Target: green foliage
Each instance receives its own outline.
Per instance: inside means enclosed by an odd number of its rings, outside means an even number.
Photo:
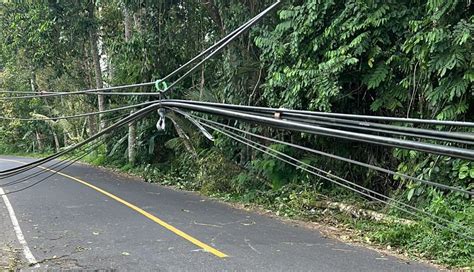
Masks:
[[[270,16],[231,44],[225,51],[173,89],[170,98],[191,98],[197,100],[300,109],[450,120],[474,121],[474,70],[473,47],[474,20],[471,1],[348,0],[297,1],[289,0],[281,4],[276,15]],[[72,1],[43,2],[19,1],[2,1],[0,7],[0,89],[12,91],[67,91],[91,88],[96,86],[91,43],[91,30],[98,29],[104,84],[117,85],[150,81],[161,78],[213,43],[272,2],[268,0],[224,1],[113,1]],[[323,194],[340,201],[345,199],[362,200],[350,192],[219,135],[213,144],[202,138],[194,126],[174,116],[176,130],[170,129],[159,135],[156,130],[157,113],[135,123],[137,134],[137,166],[128,165],[128,130],[124,127],[109,135],[102,146],[86,159],[94,164],[114,166],[144,176],[146,180],[222,196],[227,199],[260,204],[286,216],[314,218],[322,214],[317,205]],[[427,155],[414,151],[392,150],[323,137],[292,134],[278,130],[220,120],[243,129],[377,165],[424,179],[470,190],[474,189],[474,163],[463,160]],[[311,157],[280,145],[272,145],[275,149],[370,188],[457,223],[473,226],[472,200],[461,194],[442,191],[396,176],[392,177],[318,156]],[[98,127],[97,117],[79,120],[27,122],[0,120],[0,152],[49,152],[77,142],[93,134]],[[453,265],[467,265],[472,244],[435,228],[426,221],[414,226],[361,225],[372,230],[371,240],[412,251],[425,252],[426,256]],[[65,99],[41,99],[9,101],[0,104],[0,115],[44,118],[97,110],[97,96],[83,96]],[[107,109],[142,102],[147,97],[109,96],[106,100]],[[129,111],[103,116],[109,123],[124,117]],[[144,87],[130,90],[143,92],[156,90]],[[402,217],[407,216],[390,209],[391,214]],[[451,238],[453,247],[443,253]],[[125,37],[126,24],[130,35]]]
[[[297,171],[294,167],[283,162],[269,155],[266,154],[260,159],[252,162],[254,168],[259,172],[265,175],[271,182],[271,188],[274,190],[279,190],[283,186],[289,183],[298,179]],[[291,151],[291,148],[283,145],[272,145],[269,147],[280,152],[285,152]]]
[[[410,253],[416,253],[425,258],[438,260],[438,262],[454,266],[469,267],[473,267],[472,256],[474,253],[474,243],[467,238],[461,238],[450,231],[442,229],[438,229],[430,224],[425,222],[420,222],[419,224],[409,225],[397,224],[383,225],[374,225],[370,223],[363,227],[368,234],[366,237],[372,241],[394,247],[400,248]]]
[[[234,177],[238,175],[241,169],[237,166],[229,161],[219,152],[207,152],[198,162],[199,166],[199,170],[196,176],[196,180],[201,186],[201,191],[206,194],[229,192],[231,190]]]
[[[468,52],[472,52],[473,39],[472,35],[474,18],[462,1],[431,2],[426,8],[422,5],[415,5],[410,1],[350,1],[344,4],[331,1],[323,1],[322,3],[310,2],[302,4],[288,4],[279,13],[280,22],[273,31],[267,31],[255,39],[256,44],[262,49],[261,60],[269,67],[264,96],[270,105],[306,109],[325,110],[346,105],[345,101],[352,103],[365,104],[371,101],[370,109],[377,111],[384,109],[402,111],[402,115],[435,116],[440,119],[455,119],[467,113],[472,103],[472,57]]]
[[[106,148],[106,146],[105,145],[101,145],[93,152],[92,152],[85,157],[84,156],[84,161],[85,161],[93,165],[99,166],[103,166],[107,165],[108,159],[105,152]]]

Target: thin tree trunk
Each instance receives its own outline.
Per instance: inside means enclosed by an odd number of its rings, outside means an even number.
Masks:
[[[90,29],[89,33],[90,39],[91,52],[95,74],[96,88],[103,88],[102,71],[101,72],[100,58],[98,46],[98,42],[97,29],[94,24]],[[89,4],[89,17],[93,22],[95,19],[95,1],[91,0]],[[98,105],[99,111],[105,111],[105,97],[102,95],[98,95]],[[106,129],[106,124],[102,114],[100,114],[99,117],[100,126],[100,130]]]
[[[137,149],[137,131],[136,122],[132,122],[128,124],[128,160],[131,165],[135,165],[136,161]],[[131,111],[132,115],[133,111]]]
[[[135,165],[136,161],[137,148],[136,129],[136,122],[130,122],[128,126],[128,158],[129,164],[134,165]],[[132,115],[133,111],[131,111]]]
[[[82,125],[80,134],[77,135],[81,135],[80,136],[81,141],[83,139],[84,139],[87,133],[87,125],[90,124],[90,120],[89,119],[85,119],[83,125]]]
[[[137,133],[136,122],[132,122],[128,124],[128,161],[131,166],[135,165],[136,163],[137,145]],[[124,17],[124,34],[125,42],[129,42],[130,39],[132,34],[132,18],[128,9],[129,8],[124,7],[123,13]],[[132,109],[131,113],[132,115],[134,111]]]
[[[31,91],[33,92],[37,92],[38,88],[37,87],[36,74],[32,67],[31,69],[31,74],[30,83]]]
[[[55,144],[55,151],[58,152],[59,152],[60,146],[60,144],[58,136],[54,129],[55,128],[51,128]]]
[[[38,146],[38,149],[39,151],[43,151],[44,148],[41,134],[37,131],[36,132],[36,138]]]
[[[124,20],[124,37],[126,42],[128,42],[130,40],[132,33],[132,17],[130,13],[130,10],[126,7],[125,6],[123,10]]]
[[[85,54],[85,58],[83,62],[83,66],[84,72],[87,76],[87,86],[92,89],[94,85],[93,82],[93,77],[92,72],[90,68],[92,65],[90,62],[91,57],[90,56],[91,51],[88,47],[87,49],[87,44],[84,44],[84,48],[83,49]],[[96,134],[98,130],[97,120],[97,116],[96,115],[92,115],[87,118],[87,123],[88,127],[87,136],[91,136]],[[89,111],[95,111],[94,107],[93,109],[89,109]],[[82,136],[84,137],[84,133]]]
[[[98,132],[97,129],[97,116],[95,115],[91,115],[88,117],[89,133],[89,137],[96,134]]]

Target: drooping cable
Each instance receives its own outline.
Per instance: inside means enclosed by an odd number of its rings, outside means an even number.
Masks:
[[[5,183],[1,184],[0,185],[3,188],[28,182],[34,178],[40,176],[45,173],[60,169],[64,165],[70,165],[69,163],[72,161],[76,162],[78,157],[80,159],[97,150],[95,149],[104,143],[102,141],[98,141],[90,146],[85,148],[87,149],[78,153],[80,154],[70,154],[63,160],[57,160],[54,164],[48,165],[41,167],[37,170],[27,175]]]
[[[250,109],[248,110],[236,110],[234,111],[245,113],[251,112],[252,114],[264,117],[277,118],[274,116],[278,116],[278,119],[288,120],[303,123],[312,124],[332,128],[339,128],[381,134],[394,135],[413,138],[427,139],[460,144],[474,145],[474,134],[450,132],[425,129],[415,128],[366,122],[355,121],[351,120],[339,119],[323,117],[311,116],[300,114],[285,114],[277,109],[272,113],[255,112]],[[183,103],[198,104],[193,101],[187,101]],[[175,100],[166,100],[170,102]],[[219,104],[223,106],[228,104]]]
[[[444,222],[448,224],[455,224],[459,227],[464,229],[467,231],[471,231],[471,229],[459,224],[454,223],[446,219],[429,213],[425,211],[403,202],[389,197],[370,189],[364,187],[360,185],[343,178],[321,169],[313,166],[303,162],[303,165],[325,175],[350,185],[387,200],[403,206],[407,208],[423,214],[433,219],[439,220]],[[211,125],[220,127],[228,132],[232,134],[229,130],[234,130],[244,135],[255,137],[254,134],[247,131],[223,124],[206,119],[190,114],[189,115],[179,111],[179,113],[183,115],[187,118],[190,117],[201,122]],[[255,141],[251,141],[252,144],[260,147],[261,148],[268,148],[268,147]],[[240,135],[233,133],[233,135],[239,138],[244,141],[250,140]],[[294,146],[287,142],[279,141],[279,143],[288,146]],[[271,142],[276,142],[275,140],[270,138],[265,139]],[[277,150],[273,152],[283,155],[283,153]]]
[[[22,188],[6,192],[4,194],[0,194],[0,196],[5,195],[9,195],[21,192],[31,188],[38,185],[43,182],[47,180],[51,177],[59,173],[65,169],[81,159],[91,153],[94,152],[94,149],[90,149],[89,151],[82,154],[71,160],[67,161],[64,161],[67,163],[62,163],[60,168],[56,168],[55,170],[40,166],[39,167],[43,168],[46,172],[50,172],[50,174],[35,182]]]
[[[237,141],[257,150],[288,164],[296,167],[304,171],[336,184],[340,186],[355,192],[364,196],[392,207],[398,210],[411,215],[419,218],[423,218],[419,214],[400,207],[388,201],[381,199],[363,191],[341,183],[333,179],[308,169],[309,168],[313,169],[314,167],[302,161],[283,153],[269,147],[265,149],[260,148],[247,139],[247,141],[243,140],[245,137],[239,139],[239,137],[234,135],[228,131],[224,131],[211,125],[202,122],[201,124],[227,136]],[[444,225],[438,223],[428,218],[428,221],[438,227],[445,229],[472,240],[474,239],[468,232],[468,234],[454,230]],[[302,165],[308,168],[301,167]],[[363,189],[367,191],[367,188]]]
[[[366,122],[362,122],[335,118],[321,117],[292,112],[288,113],[284,112],[280,109],[271,109],[274,113],[270,112],[270,108],[264,108],[267,109],[265,113],[259,112],[254,114],[268,117],[272,117],[277,112],[283,114],[278,118],[292,121],[303,122],[331,127],[343,128],[347,128],[355,130],[366,131],[378,133],[391,134],[408,137],[431,139],[441,141],[448,141],[460,144],[465,144],[474,145],[474,134],[448,132],[415,128],[409,128],[405,127]],[[70,119],[84,117],[92,115],[108,113],[124,110],[137,107],[145,106],[157,102],[151,101],[142,103],[98,112],[94,112],[67,116],[44,118],[27,118],[5,117],[0,116],[0,119],[26,121],[40,121],[53,120]],[[172,100],[162,100],[171,102],[176,101],[200,105],[205,105],[210,104],[217,107],[228,108],[234,108],[232,105],[194,101]],[[254,110],[255,107],[238,106],[237,109],[242,112],[242,109]]]
[[[159,108],[159,103],[148,106],[133,113],[117,122],[94,135],[87,139],[71,147],[47,157],[25,165],[6,170],[0,171],[0,179],[14,175],[22,171],[33,168],[46,162],[53,160],[82,146],[95,140],[103,135],[111,132],[117,128],[129,123],[140,119],[151,112]]]
[[[445,190],[458,192],[463,193],[470,195],[474,195],[474,192],[451,186],[430,181],[425,180],[407,175],[402,173],[398,173],[394,171],[377,166],[346,158],[314,149],[309,148],[295,144],[275,139],[261,135],[245,131],[245,133],[253,137],[258,138],[263,140],[285,145],[318,155],[327,157],[333,159],[343,161],[352,164],[368,168],[369,169],[399,177],[410,180],[422,183],[426,185],[433,186]],[[212,123],[215,125],[222,125],[222,124],[194,115],[190,115],[195,119]],[[240,132],[244,132],[244,131],[234,127],[230,126],[224,126],[228,129],[231,129]]]
[[[388,137],[347,131],[323,127],[305,123],[259,116],[254,114],[234,111],[215,107],[184,103],[166,101],[162,101],[160,105],[168,107],[173,107],[195,111],[222,116],[233,119],[243,120],[247,122],[257,123],[279,128],[337,138],[386,146],[403,148],[459,158],[474,160],[474,150],[428,143],[407,140]]]
[[[108,87],[102,88],[89,89],[85,90],[68,92],[45,92],[34,95],[18,96],[0,97],[0,100],[12,100],[25,99],[42,98],[46,98],[64,96],[75,95],[90,94],[97,95],[98,92],[103,92],[115,90],[119,90],[135,88],[151,86],[155,85],[155,82],[144,82],[146,83],[141,83],[125,85]],[[150,93],[151,96],[154,93]]]
[[[48,170],[40,169],[39,170],[27,176],[18,179],[14,181],[15,183],[13,184],[20,183],[29,179],[37,176]],[[70,153],[72,154],[67,154],[65,155],[69,155],[63,160],[58,161],[52,165],[48,165],[48,168],[53,169],[58,165],[59,165],[69,160],[77,155],[73,152]],[[98,140],[97,143],[94,144],[90,147],[87,148],[93,150],[100,146],[102,143],[103,145],[102,141]],[[117,119],[123,118],[128,115],[123,115],[114,117],[110,118],[107,118],[108,123]],[[9,183],[3,183],[5,184],[0,184],[0,187],[4,187],[12,185]],[[18,175],[29,170],[25,170],[17,174]]]
[[[298,110],[294,110],[282,108],[277,109],[265,107],[250,106],[227,104],[217,103],[211,102],[193,101],[193,104],[219,107],[238,110],[252,110],[256,112],[269,113],[281,112],[285,115],[298,114],[296,115],[302,114],[311,116],[315,116],[353,120],[367,120],[381,122],[391,122],[410,123],[445,126],[451,126],[474,127],[474,122],[453,121],[433,120],[411,118],[389,117],[384,116],[362,115],[338,113],[321,112]],[[186,100],[173,100],[173,102],[190,102]]]
[[[91,141],[96,139],[88,138],[90,139],[88,139],[65,150],[54,154],[45,158],[38,160],[28,164],[3,171],[1,171],[0,179],[3,179],[11,177],[22,173],[53,160],[65,154],[72,152],[78,148],[79,148]],[[133,122],[135,120],[133,120],[129,122]]]
[[[65,120],[86,117],[96,115],[102,115],[107,113],[111,113],[125,110],[130,109],[137,108],[149,105],[157,102],[155,101],[148,101],[146,102],[132,105],[101,111],[91,112],[78,114],[74,115],[64,116],[53,117],[41,118],[32,118],[14,117],[10,117],[0,116],[0,119],[6,120],[19,121],[43,121],[54,120],[52,121],[61,120]]]
[[[25,182],[32,178],[36,177],[44,173],[49,171],[43,168],[40,169],[28,175],[9,182],[8,183],[0,184],[0,187],[5,187]],[[74,152],[70,152],[69,154],[65,154],[66,158],[63,160],[59,160],[53,164],[48,166],[49,169],[54,169],[65,163],[78,155]],[[104,140],[99,138],[90,146],[85,148],[88,150],[93,151],[101,145],[103,144]],[[128,115],[121,115],[123,116],[118,116],[110,118],[107,118],[108,123],[117,119],[123,118]],[[16,176],[35,168],[29,169],[24,169],[16,174],[11,176]],[[110,135],[105,135],[101,137],[107,137]]]

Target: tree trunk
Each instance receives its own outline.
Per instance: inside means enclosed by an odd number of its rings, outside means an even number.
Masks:
[[[44,147],[41,134],[37,131],[36,132],[36,138],[38,146],[38,149],[40,152],[44,150]]]
[[[128,124],[128,158],[129,164],[134,165],[135,165],[136,161],[137,140],[136,137],[136,122],[132,122]],[[131,111],[132,115],[133,111]]]
[[[97,116],[95,115],[91,115],[88,117],[89,133],[88,137],[92,136],[96,134],[97,134]]]
[[[80,135],[80,139],[83,140],[87,134],[87,126],[90,125],[90,119],[88,118],[87,117],[84,121],[83,125],[82,125],[80,133],[77,134]]]
[[[65,131],[64,130],[63,137],[63,146],[66,147],[68,146],[68,133]]]
[[[124,34],[125,42],[127,42],[130,40],[132,33],[132,17],[128,8],[124,7],[123,13],[124,17]]]
[[[59,152],[60,146],[60,144],[58,136],[54,129],[55,128],[51,128],[54,140],[55,146],[55,151],[58,152]]]
[[[83,72],[86,76],[85,81],[86,79],[86,84],[91,90],[94,86],[93,74],[91,70],[92,65],[90,61],[91,60],[91,56],[90,55],[91,51],[89,47],[88,49],[87,43],[84,43],[83,47],[83,51],[85,55],[85,57],[82,62],[82,66]],[[96,115],[92,115],[86,118],[87,122],[87,124],[83,124],[88,128],[84,131],[82,131],[82,139],[86,136],[91,136],[96,134],[98,130],[97,120],[97,116]],[[97,110],[94,108],[89,108],[89,104],[88,107],[88,111],[92,112]]]
[[[30,83],[31,91],[33,92],[37,92],[38,90],[37,86],[36,75],[36,74],[32,67],[31,70],[31,74]]]
[[[136,162],[137,146],[137,141],[136,122],[132,122],[128,124],[128,160],[129,164],[133,166]],[[124,34],[125,42],[129,42],[130,39],[132,34],[132,17],[128,8],[124,7],[123,13],[124,17]],[[133,115],[133,110],[129,113]]]
[[[95,25],[93,24],[89,31],[90,40],[91,52],[93,63],[95,74],[96,88],[100,89],[103,88],[102,72],[100,62],[100,57],[99,53],[98,42],[97,29]],[[95,20],[95,1],[91,0],[89,3],[89,17],[93,23]],[[105,111],[105,97],[102,95],[98,95],[98,105],[99,111]],[[100,130],[106,129],[106,124],[102,114],[100,114],[99,117],[100,126]]]

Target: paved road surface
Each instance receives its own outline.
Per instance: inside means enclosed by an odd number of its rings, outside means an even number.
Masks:
[[[114,174],[110,172],[81,165],[74,165],[64,171],[65,175],[55,175],[39,185],[25,191],[7,196],[26,242],[22,245],[18,241],[18,232],[11,220],[11,213],[0,197],[0,259],[0,265],[13,253],[5,249],[9,243],[12,248],[23,249],[15,254],[23,260],[23,268],[38,269],[28,265],[24,252],[25,245],[39,264],[39,269],[106,269],[152,271],[435,271],[431,266],[406,262],[360,247],[352,246],[324,237],[318,232],[290,225],[271,218],[235,209],[189,192],[179,192],[157,185],[149,184]],[[0,170],[21,165],[17,161],[27,162],[32,160],[9,157],[0,157]],[[21,187],[3,187],[7,192]]]

